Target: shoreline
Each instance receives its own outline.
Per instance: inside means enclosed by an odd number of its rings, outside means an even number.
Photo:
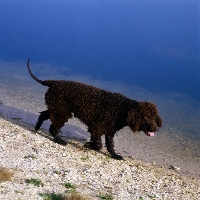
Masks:
[[[194,141],[189,141],[176,135],[176,140],[172,136],[164,134],[156,134],[156,136],[152,138],[147,136],[141,132],[142,133],[134,133],[127,127],[117,132],[114,138],[115,149],[117,153],[121,154],[125,158],[136,160],[142,162],[148,165],[152,165],[159,167],[164,167],[166,170],[175,169],[178,174],[183,175],[189,178],[200,180],[200,175],[199,162],[200,158],[194,159],[191,155],[195,154],[196,149],[193,150],[192,148],[185,150],[185,146],[188,146],[188,142],[193,144],[194,147],[198,145],[198,141],[196,145],[195,145]],[[0,104],[0,117],[4,120],[10,121],[12,123],[18,125],[22,127],[32,127],[31,130],[33,130],[38,118],[38,114],[33,113],[25,111],[2,104]],[[61,130],[61,137],[66,141],[69,139],[80,142],[83,145],[85,142],[90,140],[90,135],[87,131],[87,127],[83,124],[76,118],[72,118],[65,125]],[[50,136],[48,129],[50,125],[50,120],[44,122],[39,132],[42,132]],[[106,149],[105,144],[104,136],[102,136],[103,148],[102,150],[109,156],[109,154]],[[166,139],[172,146],[164,145],[163,143]],[[177,146],[178,139],[182,145]],[[129,143],[133,140],[133,144]]]
[[[78,193],[93,199],[100,200],[99,195],[104,195],[108,194],[117,200],[148,199],[152,197],[160,199],[198,199],[200,192],[200,180],[188,178],[179,174],[174,170],[167,170],[162,167],[159,167],[153,164],[146,164],[138,160],[125,158],[125,160],[120,161],[111,159],[105,151],[96,152],[82,147],[82,143],[74,139],[68,139],[68,145],[64,146],[55,143],[50,135],[44,131],[39,131],[36,135],[31,124],[23,123],[19,125],[19,118],[10,119],[10,121],[0,117],[0,142],[1,146],[0,151],[0,157],[1,161],[0,168],[0,197],[9,199],[16,198],[24,200],[28,198],[42,200],[43,198],[38,194],[65,194],[66,190],[62,185],[66,183],[75,186]],[[10,172],[11,176],[9,180],[2,180],[2,169],[6,170],[7,173]],[[40,181],[41,185],[37,187],[25,181],[35,179]]]
[[[125,128],[116,133],[114,139],[115,149],[118,153],[124,157],[140,161],[144,163],[157,165],[166,169],[180,169],[176,172],[189,178],[194,178],[200,180],[200,174],[199,163],[200,157],[195,153],[198,152],[199,145],[198,147],[199,142],[194,140],[189,140],[183,137],[181,139],[178,135],[156,134],[156,136],[152,138],[147,136],[141,132],[142,133],[133,133],[127,126]],[[38,114],[33,113],[1,104],[0,105],[0,117],[11,122],[12,123],[23,126],[31,126],[33,130],[38,118]],[[78,120],[79,119],[72,118],[65,125],[61,130],[61,135],[64,140],[73,139],[82,143],[83,144],[90,139],[90,135],[87,131],[87,127]],[[40,130],[48,135],[49,133],[48,129],[50,125],[50,120],[44,122]],[[102,135],[103,151],[107,152],[106,154],[109,155],[107,151],[105,147],[105,141]]]
[[[20,199],[28,199],[29,195],[34,191],[32,199],[43,199],[37,195],[40,191],[47,192],[63,193],[64,189],[60,185],[63,181],[72,183],[77,186],[79,191],[85,191],[84,185],[88,185],[86,195],[92,196],[95,200],[98,193],[109,192],[112,188],[112,193],[115,199],[139,199],[140,197],[146,199],[155,195],[160,199],[197,199],[199,194],[200,169],[199,166],[200,158],[199,111],[198,102],[194,102],[177,94],[174,96],[162,96],[158,94],[151,93],[140,88],[133,88],[132,93],[129,94],[129,88],[125,93],[137,100],[144,100],[156,103],[164,122],[163,127],[157,132],[155,137],[148,137],[142,133],[132,133],[127,127],[121,130],[114,136],[115,144],[115,150],[125,158],[124,163],[109,158],[109,155],[105,148],[99,152],[89,151],[81,148],[85,141],[89,140],[90,135],[87,131],[87,127],[76,119],[70,119],[62,129],[61,133],[64,138],[69,141],[69,145],[64,146],[64,147],[53,142],[48,130],[50,122],[46,121],[42,126],[39,133],[35,134],[33,130],[37,120],[40,111],[45,110],[44,97],[47,88],[41,86],[30,79],[29,74],[22,71],[24,74],[14,74],[13,77],[2,76],[0,87],[1,94],[0,101],[0,154],[2,162],[0,167],[8,167],[8,171],[16,172],[11,182],[0,182],[0,195],[9,195],[14,198],[17,194],[12,191],[14,187]],[[25,183],[23,177],[27,178],[36,176],[43,179],[45,183],[45,188],[35,188]],[[105,185],[102,178],[105,177],[107,173],[111,180],[114,176],[115,180],[110,184],[108,179]],[[124,86],[118,88],[117,84],[109,89],[118,92],[123,91]],[[65,174],[62,168],[67,169],[70,165],[74,174]],[[92,178],[82,172],[88,172],[91,168]],[[37,159],[32,158],[24,159],[28,155],[35,155]],[[98,175],[99,168],[103,169],[105,173]],[[104,165],[110,167],[109,169],[104,169]],[[100,86],[98,82],[93,85]],[[112,166],[114,166],[113,170],[109,171]],[[108,87],[104,83],[103,88]],[[60,174],[55,174],[56,170]],[[121,175],[125,178],[123,181]]]

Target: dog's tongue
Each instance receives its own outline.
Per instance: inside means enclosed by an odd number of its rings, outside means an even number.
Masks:
[[[155,132],[148,132],[149,134],[149,136],[155,136],[154,133]]]

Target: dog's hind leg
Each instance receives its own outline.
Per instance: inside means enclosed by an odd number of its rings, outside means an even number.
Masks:
[[[68,114],[67,115],[65,111],[65,114],[61,113],[57,113],[55,116],[50,114],[50,119],[52,123],[50,126],[49,131],[54,138],[55,138],[56,142],[63,145],[67,143],[62,139],[61,138],[59,135],[60,130],[68,120],[72,115],[70,113]]]
[[[50,117],[49,111],[47,110],[45,111],[39,112],[41,113],[38,119],[38,121],[35,127],[36,132],[39,130],[43,122],[44,121],[49,119]]]
[[[91,135],[90,142],[86,142],[84,145],[85,147],[95,150],[100,150],[102,147],[101,135],[98,135],[98,133],[91,130],[91,129],[87,129],[90,131]]]
[[[110,154],[111,154],[112,158],[119,160],[122,160],[123,158],[123,157],[115,153],[114,148],[114,144],[113,137],[114,139],[114,134],[107,134],[105,135],[106,145],[107,149]]]
[[[102,147],[101,137],[96,137],[96,138],[92,140],[94,141],[87,142],[83,145],[86,147],[94,150],[100,150]]]
[[[95,150],[100,150],[102,147],[101,136],[96,136],[98,137],[95,137],[92,143],[92,148]]]
[[[54,137],[56,142],[63,145],[67,143],[66,142],[60,138],[59,133],[59,131],[52,123],[49,128],[49,131],[53,137]]]

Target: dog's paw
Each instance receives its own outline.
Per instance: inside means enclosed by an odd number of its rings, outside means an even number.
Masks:
[[[115,154],[110,156],[113,156],[111,157],[117,160],[123,160],[123,157],[117,154]]]
[[[35,129],[36,133],[40,128],[41,127],[37,124],[36,123]]]
[[[62,145],[66,145],[67,143],[67,142],[63,140],[58,136],[53,137],[55,138],[55,142]]]
[[[93,149],[92,144],[92,142],[86,142],[84,145],[84,147],[91,149]]]
[[[99,151],[101,149],[101,145],[99,146],[95,144],[92,142],[86,142],[84,145],[84,147],[88,148],[92,150]]]

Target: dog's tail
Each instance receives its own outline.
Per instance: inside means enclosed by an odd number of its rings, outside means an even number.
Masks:
[[[30,65],[30,60],[28,57],[27,67],[30,74],[34,80],[41,84],[45,86],[49,86],[49,88],[51,84],[47,83],[50,81],[44,81],[46,80],[43,81],[39,79],[31,72]]]

